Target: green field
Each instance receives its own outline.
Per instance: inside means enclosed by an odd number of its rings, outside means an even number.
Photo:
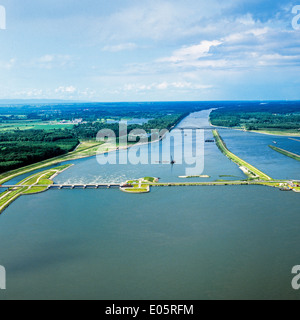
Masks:
[[[217,146],[221,151],[226,156],[240,167],[244,172],[246,174],[251,178],[258,178],[261,180],[267,181],[268,180],[272,180],[272,178],[240,158],[228,150],[228,149],[225,143],[219,134],[217,130],[213,130],[213,134],[215,138]]]
[[[51,121],[35,121],[25,120],[22,120],[18,121],[11,121],[3,123],[0,123],[0,132],[5,132],[9,131],[22,130],[20,131],[29,130],[44,130],[65,129],[71,129],[75,126],[72,124],[60,124],[59,122]]]
[[[298,161],[300,161],[300,155],[295,154],[283,149],[270,145],[269,147],[275,151]]]

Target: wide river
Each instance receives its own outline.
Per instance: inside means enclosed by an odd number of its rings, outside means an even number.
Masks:
[[[84,190],[53,190],[37,195],[20,197],[0,217],[0,262],[7,270],[7,291],[0,290],[0,300],[11,299],[278,299],[300,299],[300,293],[292,289],[292,267],[300,264],[300,233],[299,194],[265,187],[251,186],[224,186],[220,187],[195,187],[153,188],[149,194],[129,195],[114,189]],[[230,150],[274,178],[300,179],[300,163],[273,151],[268,146],[276,142],[278,146],[296,153],[300,153],[300,142],[284,137],[271,136],[224,129],[220,132]],[[147,165],[100,165],[95,157],[70,162],[76,164],[55,179],[56,183],[122,182],[128,179],[149,176],[161,177],[161,181],[183,181],[178,176],[185,175],[186,164],[177,163],[173,166],[159,162]],[[211,176],[206,180],[227,179],[246,179],[242,171],[219,151],[214,143],[204,143],[204,170],[200,173]],[[203,126],[208,125],[209,110],[189,115],[178,127]],[[153,155],[164,155],[160,148],[165,141],[141,147],[140,154],[149,149]],[[174,136],[180,135],[185,137],[185,146],[189,151],[195,138],[175,129]],[[205,130],[205,139],[213,138],[211,130]],[[178,139],[172,156],[177,160]],[[122,155],[128,151],[121,151],[116,153]],[[21,181],[22,176],[12,182]],[[204,181],[198,178],[191,181]]]

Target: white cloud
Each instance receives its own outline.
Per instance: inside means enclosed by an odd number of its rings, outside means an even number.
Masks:
[[[41,68],[47,69],[60,68],[68,66],[70,66],[73,64],[73,60],[72,56],[68,55],[51,54],[47,54],[45,55],[40,57],[32,61],[30,65],[33,66],[37,66]]]
[[[13,68],[16,64],[16,59],[12,58],[14,59],[10,59],[9,61],[3,62],[5,61],[0,61],[0,68],[9,70]]]
[[[102,50],[102,51],[111,52],[117,52],[129,50],[133,50],[137,48],[137,45],[134,43],[123,43],[125,44],[111,45],[105,46]]]
[[[255,25],[255,22],[251,14],[249,13],[245,15],[237,18],[236,21],[238,23],[242,24],[246,26],[251,26]]]
[[[192,61],[198,60],[198,59],[210,56],[211,54],[209,53],[211,48],[214,47],[218,46],[222,44],[222,43],[223,42],[215,40],[217,41],[202,41],[199,45],[195,45],[187,47],[184,47],[174,52],[172,56],[168,58],[164,58],[159,60],[159,61],[164,62],[171,62],[175,63],[179,62]]]
[[[237,33],[233,33],[228,35],[222,39],[222,41],[227,42],[231,42],[236,43],[249,40],[252,38],[250,37],[258,38],[262,36],[267,34],[270,30],[268,27],[264,27],[266,28],[262,28],[252,29]]]
[[[124,87],[124,91],[128,91],[141,92],[148,91],[157,90],[161,91],[169,89],[178,90],[188,89],[189,90],[202,90],[209,89],[213,87],[212,85],[204,85],[199,83],[195,83],[184,81],[173,82],[163,81],[164,82],[157,83],[153,83],[148,85],[142,84],[126,84]]]
[[[47,55],[40,57],[38,60],[42,63],[46,63],[53,62],[55,58],[55,56],[53,55]]]
[[[66,87],[62,86],[60,87],[56,89],[55,88],[55,93],[63,93],[72,94],[76,92],[78,90],[73,86],[68,86]]]
[[[157,85],[156,84],[156,88],[160,90],[164,90],[168,89],[169,85],[167,82],[163,82],[161,83]]]
[[[223,1],[216,0],[208,2],[204,1],[187,0],[183,1],[167,0],[146,0],[137,2],[139,4],[121,6],[111,14],[103,19],[96,21],[90,21],[93,26],[94,32],[98,34],[98,38],[105,41],[109,40],[122,41],[126,39],[130,41],[135,41],[139,39],[148,40],[162,40],[177,39],[199,34],[204,27],[205,20],[221,13],[223,8],[228,7],[228,4]]]

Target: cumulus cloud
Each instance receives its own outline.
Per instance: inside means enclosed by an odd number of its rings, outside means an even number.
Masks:
[[[148,84],[149,85],[141,84],[126,84],[124,87],[124,91],[130,91],[141,92],[146,91],[157,90],[161,91],[169,89],[175,89],[179,90],[181,89],[196,90],[200,90],[209,89],[213,87],[212,85],[204,85],[199,83],[195,83],[184,81],[173,82],[163,81],[163,82]]]
[[[76,92],[78,90],[73,86],[69,86],[63,87],[65,86],[62,86],[58,87],[56,90],[55,88],[55,93],[63,93],[72,94]]]
[[[211,48],[214,47],[218,46],[222,44],[222,42],[220,41],[214,40],[216,41],[202,41],[199,45],[195,45],[181,48],[181,49],[175,51],[171,57],[159,59],[158,61],[163,62],[171,62],[175,63],[179,62],[192,61],[198,60],[198,59],[210,56],[211,54],[209,53]]]
[[[133,50],[137,48],[137,45],[134,43],[122,43],[124,44],[112,45],[108,45],[104,47],[103,47],[102,51],[107,52],[118,52],[130,50]]]
[[[17,0],[10,0],[13,5],[11,23],[15,26],[10,37],[13,41],[7,40],[0,61],[0,80],[8,87],[18,88],[20,93],[27,85],[36,88],[40,86],[45,90],[33,89],[24,91],[24,96],[41,94],[48,97],[75,98],[96,96],[103,100],[102,93],[113,100],[118,99],[117,94],[133,99],[140,96],[158,99],[178,97],[184,99],[195,96],[185,94],[191,92],[217,92],[222,87],[231,87],[235,97],[239,87],[253,88],[266,74],[266,85],[281,81],[282,88],[290,81],[285,78],[294,79],[291,87],[298,89],[297,76],[300,64],[300,34],[292,28],[292,1],[268,0],[231,0],[227,1],[215,0],[149,0],[137,1],[127,0],[119,1],[91,0],[88,6],[80,0],[74,0],[70,6],[57,0],[33,1],[19,4]],[[60,85],[73,83],[76,77],[76,86]],[[22,30],[22,34],[13,34],[14,30]],[[27,50],[21,50],[25,43]],[[81,89],[87,86],[94,89]]]

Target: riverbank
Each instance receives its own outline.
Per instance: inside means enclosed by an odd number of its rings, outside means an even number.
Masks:
[[[70,168],[73,165],[65,165],[45,171],[31,176],[25,179],[19,183],[14,188],[10,188],[1,195],[0,200],[0,214],[12,203],[18,198],[22,195],[31,195],[40,193],[46,191],[50,185],[54,184],[53,183],[52,179],[59,174]],[[16,187],[19,185],[21,187]]]
[[[256,133],[261,134],[273,136],[278,136],[295,137],[300,137],[300,133],[292,133],[284,131],[275,131],[257,130],[246,130],[246,132]],[[243,131],[245,130],[240,129]]]
[[[221,129],[226,129],[240,131],[252,133],[267,135],[272,136],[278,136],[283,137],[281,136],[292,137],[300,137],[300,131],[299,133],[293,132],[289,132],[282,130],[275,131],[269,130],[246,130],[242,128],[232,127],[216,126],[211,123],[211,120],[209,120],[209,123],[212,128]]]
[[[229,151],[225,143],[221,137],[217,130],[213,130],[213,134],[215,138],[216,142],[217,145],[221,152],[226,156],[232,161],[237,164],[244,173],[251,178],[263,180],[271,180],[273,179],[258,169],[248,163]]]
[[[17,169],[9,171],[0,175],[0,184],[3,184],[8,181],[21,175],[29,173],[33,171],[45,168],[54,165],[68,161],[76,160],[78,159],[90,157],[96,155],[98,148],[104,143],[96,142],[82,142],[78,147],[76,151],[71,152],[64,155],[45,160],[39,162],[34,164],[30,165]]]
[[[269,145],[270,148],[275,151],[282,154],[295,160],[300,161],[300,155],[298,155],[294,153],[288,151],[271,145]]]
[[[120,190],[126,193],[149,193],[151,187],[192,187],[223,186],[265,186],[289,191],[300,192],[300,187],[292,187],[295,183],[291,181],[275,180],[271,181],[253,180],[239,180],[233,181],[225,180],[221,181],[205,182],[181,182],[171,183],[167,182],[163,183],[157,182],[150,182],[145,180],[145,178],[139,180],[127,181],[125,186],[121,187]],[[153,178],[154,179],[157,181],[157,179]]]
[[[132,143],[128,142],[124,144],[117,142],[116,144],[107,142],[106,143],[97,141],[84,141],[79,144],[75,149],[75,150],[64,155],[41,161],[37,163],[13,170],[0,174],[0,185],[5,183],[8,181],[21,175],[29,173],[33,171],[45,168],[65,162],[70,161],[93,157],[99,155],[128,149],[134,146],[138,147],[149,144],[157,142],[163,140],[168,132],[167,131],[164,135],[155,140],[143,143]],[[170,129],[172,130],[178,124],[176,124]]]

